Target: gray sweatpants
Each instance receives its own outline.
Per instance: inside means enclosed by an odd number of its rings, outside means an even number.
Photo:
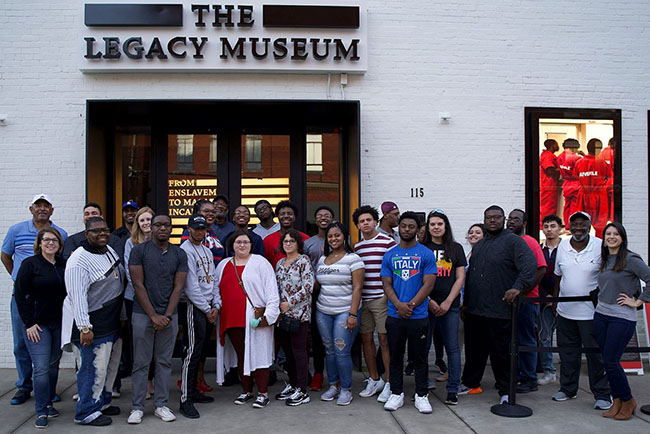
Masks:
[[[154,330],[152,320],[145,314],[133,312],[132,318],[133,338],[133,362],[132,383],[133,395],[132,408],[136,410],[144,410],[146,396],[149,366],[153,358],[155,367],[154,386],[154,403],[156,408],[166,406],[168,402],[172,367],[172,355],[178,331],[178,321],[176,313],[172,318],[169,325],[161,330]]]

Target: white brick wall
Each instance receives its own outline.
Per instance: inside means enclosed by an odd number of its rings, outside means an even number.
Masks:
[[[641,0],[609,2],[504,0],[500,2],[473,0],[391,2],[368,0],[369,71],[364,76],[352,76],[344,94],[347,99],[361,101],[362,146],[362,202],[376,204],[390,197],[403,209],[426,210],[436,206],[447,210],[459,239],[470,224],[480,219],[483,208],[495,202],[507,209],[524,206],[524,106],[622,109],[623,184],[623,215],[633,249],[645,255],[648,248],[647,119],[650,97],[650,57],[647,50],[650,27],[650,4]],[[32,195],[43,190],[52,196],[55,204],[54,220],[72,233],[80,229],[85,186],[85,100],[90,99],[327,99],[326,75],[197,74],[85,75],[78,72],[83,1],[32,1],[4,0],[0,13],[0,113],[9,114],[9,126],[0,127],[0,204],[0,238],[11,224],[29,217],[26,207]],[[9,312],[10,278],[0,272],[0,368],[13,366]],[[410,187],[425,187],[425,198],[410,199]],[[438,112],[450,112],[452,119],[450,125],[439,125]],[[342,98],[338,86],[331,85],[331,99]]]

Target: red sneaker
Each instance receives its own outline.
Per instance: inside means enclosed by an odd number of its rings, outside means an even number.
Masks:
[[[213,391],[213,388],[206,383],[205,381],[200,381],[202,382],[197,383],[197,389],[204,393],[211,392]]]
[[[323,375],[320,373],[315,373],[313,377],[310,386],[310,390],[313,391],[320,391],[322,387],[323,381]]]

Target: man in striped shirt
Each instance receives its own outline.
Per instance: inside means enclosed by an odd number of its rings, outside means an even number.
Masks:
[[[389,351],[385,324],[387,316],[387,300],[384,294],[380,273],[384,254],[387,250],[395,246],[396,242],[391,238],[378,232],[377,228],[379,217],[376,209],[368,205],[364,205],[353,212],[353,222],[362,233],[363,239],[355,245],[354,249],[364,262],[366,271],[362,293],[362,308],[360,330],[363,347],[363,352],[369,372],[366,388],[360,393],[360,397],[370,397],[381,391],[377,401],[386,402],[390,393],[389,373],[386,369],[386,382],[379,376],[376,359],[376,349],[372,333],[377,332],[383,362],[385,367],[389,367]]]

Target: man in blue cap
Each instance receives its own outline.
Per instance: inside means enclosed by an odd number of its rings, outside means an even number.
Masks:
[[[123,225],[110,234],[109,244],[118,254],[121,260],[124,261],[124,250],[125,244],[131,234],[135,221],[136,214],[139,208],[136,202],[132,200],[129,200],[122,205],[122,219]]]

